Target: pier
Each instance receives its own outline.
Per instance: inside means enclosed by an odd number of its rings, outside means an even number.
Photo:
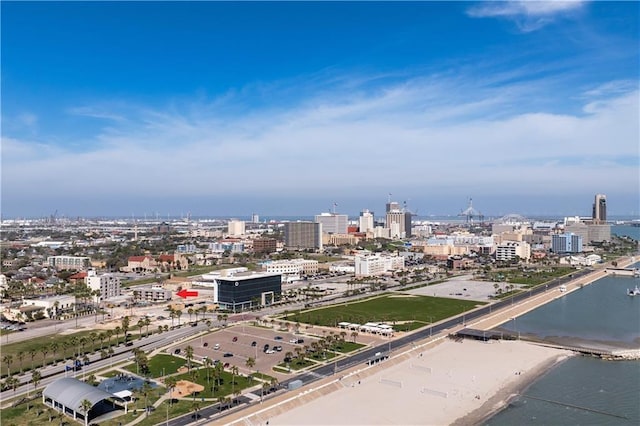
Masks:
[[[634,268],[606,268],[604,271],[605,273],[616,276],[623,276],[640,277],[640,269]]]

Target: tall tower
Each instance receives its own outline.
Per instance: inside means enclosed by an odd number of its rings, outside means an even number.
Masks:
[[[595,194],[595,200],[593,206],[593,211],[592,216],[594,223],[606,223],[606,195],[600,194]]]

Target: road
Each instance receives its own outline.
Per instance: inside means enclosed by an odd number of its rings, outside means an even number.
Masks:
[[[70,361],[46,367],[38,370],[42,376],[39,387],[45,387],[50,383],[62,377],[76,377],[80,376],[85,377],[104,368],[125,360],[132,356],[132,351],[136,348],[141,348],[147,353],[156,349],[166,346],[168,342],[172,343],[191,338],[199,333],[209,328],[204,324],[201,323],[194,327],[188,326],[179,328],[160,334],[156,334],[137,340],[132,341],[133,346],[125,346],[121,344],[114,349],[114,353],[110,358],[101,359],[99,354],[94,354],[89,356],[90,364],[82,367],[82,371],[76,372],[69,372],[65,371],[65,365],[70,365]],[[31,380],[31,372],[28,372],[18,377],[22,384],[15,391],[9,390],[0,393],[0,401],[2,401],[19,396],[25,395],[33,391],[32,386],[28,384]]]

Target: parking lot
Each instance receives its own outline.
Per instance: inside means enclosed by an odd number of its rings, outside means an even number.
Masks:
[[[288,374],[278,372],[273,370],[273,366],[282,363],[287,352],[295,353],[295,348],[307,346],[314,342],[331,333],[338,335],[345,330],[338,328],[319,327],[301,324],[298,334],[292,331],[280,330],[278,324],[273,328],[260,327],[247,324],[240,324],[213,331],[206,335],[171,347],[168,352],[174,355],[177,348],[181,351],[176,355],[183,356],[185,347],[190,345],[194,351],[194,360],[200,362],[206,357],[227,364],[226,369],[236,366],[242,374],[249,374],[257,371],[275,377],[280,381],[289,378]],[[367,333],[358,333],[356,339],[357,343],[368,345],[377,345],[390,339],[385,337]],[[250,357],[255,359],[255,365],[249,369],[246,365],[246,361]],[[349,341],[353,340],[350,331],[344,338]],[[268,352],[265,352],[265,345],[268,345]],[[278,345],[282,350],[274,350]],[[300,344],[292,342],[301,340]]]
[[[410,294],[439,297],[452,298],[470,300],[487,301],[492,300],[491,296],[495,295],[496,289],[494,286],[495,282],[473,280],[471,275],[466,275],[453,278],[443,283],[422,287],[407,291]],[[498,283],[504,288],[505,283]]]
[[[279,380],[285,379],[287,375],[272,370],[273,366],[282,363],[287,352],[294,352],[296,347],[303,347],[319,339],[305,334],[298,334],[288,331],[282,331],[249,325],[236,325],[230,327],[214,331],[204,336],[172,347],[170,351],[175,354],[176,349],[180,349],[179,355],[184,356],[185,347],[191,345],[194,350],[194,360],[200,362],[206,357],[228,364],[227,369],[237,365],[241,373],[246,374],[258,371],[271,376],[275,376]],[[249,357],[256,359],[255,365],[249,369],[245,363]],[[281,350],[274,350],[274,346],[280,346]],[[299,342],[301,338],[302,343],[292,343],[293,339]],[[268,353],[265,352],[265,345],[268,345]]]

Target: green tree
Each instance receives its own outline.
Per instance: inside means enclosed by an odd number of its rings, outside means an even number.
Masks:
[[[7,373],[10,377],[11,373],[11,365],[13,362],[13,355],[9,354],[5,354],[2,359],[2,361],[7,367]]]
[[[194,350],[192,346],[188,345],[185,349],[185,356],[187,360],[188,365],[188,369],[190,372],[191,368],[191,362],[193,358],[194,352]]]
[[[41,373],[37,370],[34,370],[32,373],[31,380],[34,386],[34,391],[35,391],[42,378],[42,377]]]

